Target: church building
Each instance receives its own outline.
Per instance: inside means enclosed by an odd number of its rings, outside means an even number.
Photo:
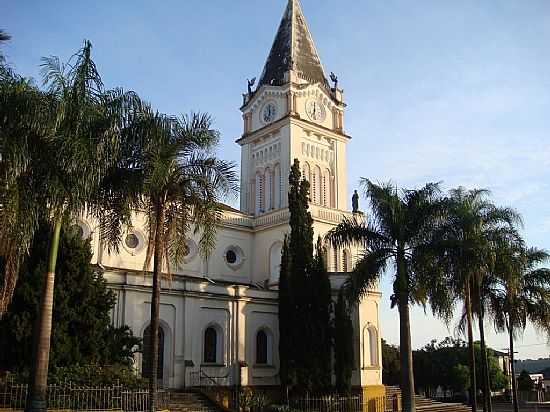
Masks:
[[[279,382],[278,278],[283,238],[290,231],[287,205],[288,177],[293,160],[298,158],[304,175],[311,184],[311,212],[314,222],[314,239],[325,234],[345,217],[351,217],[354,213],[346,211],[350,196],[347,189],[347,169],[346,152],[351,141],[344,128],[345,102],[337,78],[332,74],[329,83],[298,0],[289,0],[266,63],[257,85],[250,82],[242,101],[243,135],[235,142],[241,147],[240,182],[240,211],[226,206],[217,234],[217,246],[206,261],[198,252],[198,238],[188,237],[186,262],[179,268],[174,268],[172,279],[163,281],[160,304],[160,340],[159,379],[164,387],[179,388],[193,386],[199,373],[214,378],[222,385],[274,386]],[[118,254],[109,254],[100,241],[95,222],[83,218],[78,222],[84,235],[91,238],[94,254],[93,263],[102,269],[110,287],[116,294],[117,302],[112,314],[114,326],[129,325],[136,336],[144,337],[144,346],[148,343],[152,277],[143,273],[147,239],[144,219],[137,214],[134,226],[123,238],[123,243]],[[358,306],[353,315],[355,355],[353,385],[359,387],[379,387],[382,383],[379,311],[380,293],[374,289]],[[327,261],[334,297],[360,253],[357,249],[334,249],[327,246]],[[135,368],[146,375],[147,360],[139,353],[135,360]]]

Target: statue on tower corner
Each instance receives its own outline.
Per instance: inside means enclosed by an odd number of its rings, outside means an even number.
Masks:
[[[248,87],[248,94],[251,95],[252,93],[252,89],[255,84],[256,80],[255,76],[252,80],[247,79]]]
[[[359,196],[356,189],[355,191],[354,189],[354,193],[352,197],[352,210],[354,214],[356,213],[360,213],[359,208]]]
[[[338,77],[332,72],[331,71],[330,78],[331,80],[334,84],[334,90],[337,90],[338,88]]]

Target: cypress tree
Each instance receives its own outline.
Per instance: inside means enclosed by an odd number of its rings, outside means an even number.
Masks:
[[[344,394],[350,393],[351,389],[351,381],[354,358],[353,353],[353,327],[350,315],[350,308],[341,289],[339,292],[335,310],[335,364],[334,366],[336,378],[336,386],[339,393]]]
[[[285,235],[282,251],[282,255],[280,268],[279,285],[279,336],[280,380],[284,395],[288,386],[293,383],[292,370],[293,372],[292,363],[293,365],[292,356],[293,335],[292,322],[293,322],[292,299],[289,282],[290,272],[290,257],[287,237]]]
[[[313,386],[314,390],[321,391],[328,389],[331,385],[331,379],[332,371],[331,364],[332,334],[330,322],[331,322],[331,286],[326,267],[325,258],[320,237],[317,242],[316,254],[313,260],[310,279],[309,279],[311,295],[311,312],[312,330],[311,343],[312,353],[309,358],[313,361],[311,377],[314,377]]]
[[[141,339],[134,337],[128,327],[115,328],[111,325],[110,312],[115,303],[115,295],[108,288],[101,274],[95,272],[90,264],[92,253],[90,241],[81,239],[79,234],[64,225],[60,238],[59,256],[54,294],[54,301],[50,363],[50,372],[54,372],[57,367],[93,364],[110,365],[119,363],[130,364],[134,346],[140,345]],[[48,242],[50,230],[49,225],[42,225],[36,234],[28,256],[21,266],[14,296],[7,313],[0,322],[0,369],[24,372],[30,371],[32,364],[31,354],[33,341],[32,330],[39,308],[39,301],[44,279],[43,273],[48,260]]]
[[[320,242],[315,257],[313,242],[313,220],[309,211],[309,184],[301,175],[299,161],[295,160],[290,172],[288,197],[290,214],[290,234],[283,247],[279,288],[279,310],[281,381],[283,386],[291,385],[299,392],[323,390],[330,386],[331,378],[331,333],[330,324],[331,290]]]
[[[299,162],[296,158],[291,169],[289,180],[289,191],[288,198],[290,214],[290,240],[289,244],[290,258],[290,285],[292,297],[292,325],[293,347],[293,367],[296,378],[297,390],[311,390],[311,347],[312,335],[311,308],[311,293],[309,286],[308,277],[313,257],[313,221],[309,209],[309,182],[302,178]]]

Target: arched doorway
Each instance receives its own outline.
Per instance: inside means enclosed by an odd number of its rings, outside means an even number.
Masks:
[[[150,360],[151,348],[151,328],[149,325],[145,330],[143,334],[143,345],[142,368],[142,376],[145,378],[149,378],[151,374],[150,371],[150,366],[151,358]],[[164,371],[164,333],[163,329],[159,326],[158,333],[159,337],[158,354],[157,379],[158,383],[163,383]]]

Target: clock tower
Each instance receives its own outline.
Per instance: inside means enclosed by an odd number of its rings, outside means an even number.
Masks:
[[[343,117],[344,113],[343,91],[339,89],[337,77],[331,74],[332,86],[328,81],[303,13],[299,0],[289,0],[262,74],[255,90],[251,84],[247,93],[243,97],[242,111],[244,124],[243,136],[236,142],[241,146],[241,212],[258,217],[287,207],[288,177],[293,160],[298,158],[304,175],[311,184],[311,202],[323,209],[347,210],[346,145],[350,138],[344,131]]]

